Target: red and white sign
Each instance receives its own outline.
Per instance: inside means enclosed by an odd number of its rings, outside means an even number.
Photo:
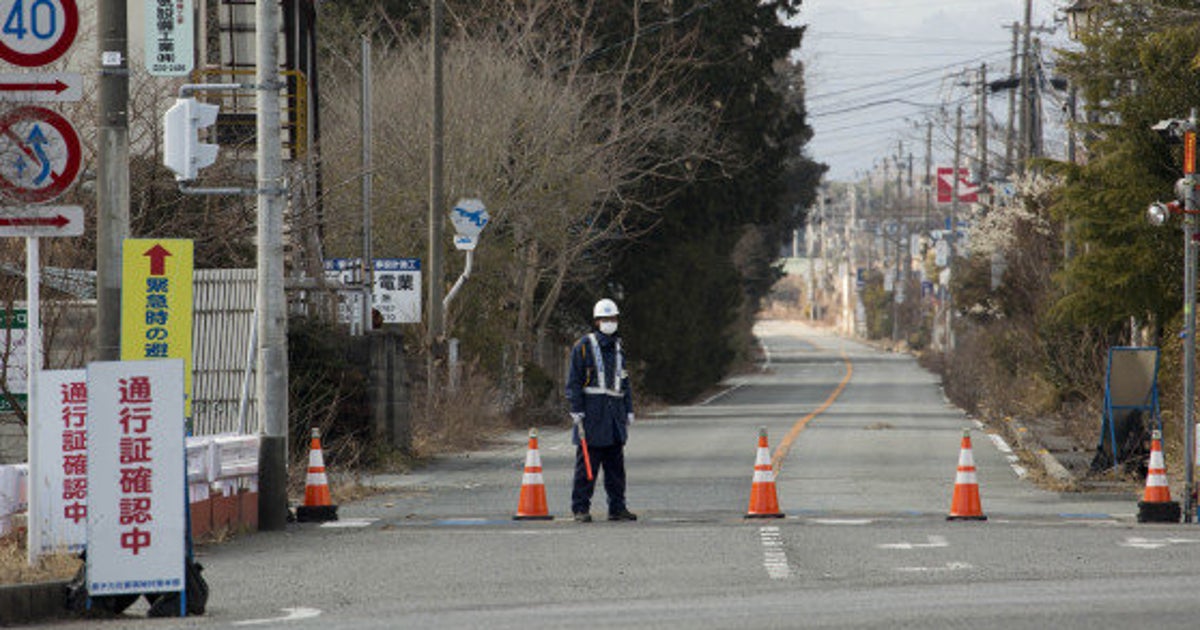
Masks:
[[[91,596],[184,590],[185,535],[185,462],[183,361],[178,359],[91,363],[87,370],[88,408],[87,434],[88,448],[88,510],[87,567],[88,591]]]
[[[954,180],[953,175],[954,167],[937,167],[937,203],[952,203]],[[978,202],[979,185],[970,180],[969,170],[961,167],[958,171],[958,201],[966,203],[973,203]]]
[[[84,228],[83,208],[79,206],[46,206],[15,207],[0,207],[0,237],[42,237],[79,236],[83,234]]]
[[[38,540],[39,553],[46,554],[67,550],[75,552],[84,550],[86,542],[88,480],[86,419],[87,415],[86,370],[48,370],[39,372],[34,429],[38,433],[32,440],[38,445],[31,471],[31,491],[30,540]]]
[[[6,157],[0,161],[0,193],[12,200],[25,203],[40,203],[49,201],[61,195],[75,180],[79,174],[82,160],[82,148],[78,134],[68,120],[53,110],[38,106],[23,106],[11,110],[0,116],[0,154]]]
[[[72,46],[79,29],[79,12],[75,0],[9,0],[0,3],[0,59],[21,67],[38,67],[54,62]]]
[[[55,101],[60,102],[73,102],[82,99],[82,75],[74,72],[63,72],[59,73],[0,73],[0,101],[37,102]]]

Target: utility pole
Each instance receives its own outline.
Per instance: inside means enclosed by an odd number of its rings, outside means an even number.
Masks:
[[[440,354],[444,337],[442,252],[444,131],[442,42],[443,0],[431,0],[431,46],[432,110],[430,154],[430,195],[428,217],[428,256],[429,260],[427,324],[428,332],[427,379],[427,415],[432,415],[434,401],[437,391],[437,358]]]
[[[361,155],[362,171],[361,186],[362,208],[362,276],[365,287],[373,287],[373,273],[374,269],[372,244],[373,220],[372,195],[373,187],[373,154],[372,131],[373,126],[372,69],[371,37],[364,34],[361,38],[360,56],[361,60],[361,117]],[[368,299],[364,306],[363,331],[369,330],[373,322],[371,303]]]
[[[849,193],[850,215],[844,226],[844,230],[846,245],[844,250],[846,269],[846,281],[843,304],[847,335],[853,336],[856,330],[857,280],[854,240],[854,227],[857,209],[857,190],[855,186],[850,186]]]
[[[978,180],[981,190],[985,192],[990,178],[989,174],[988,155],[988,110],[987,97],[988,93],[987,70],[986,64],[980,63],[979,75],[978,115],[977,128],[978,162],[979,169]]]
[[[1018,145],[1018,158],[1017,173],[1024,173],[1025,163],[1030,156],[1031,149],[1030,134],[1031,109],[1030,104],[1032,70],[1030,57],[1032,0],[1025,0],[1022,53],[1021,60],[1020,93],[1020,141]]]
[[[948,263],[950,272],[950,284],[955,281],[955,267],[957,232],[957,220],[959,205],[959,185],[960,179],[958,175],[961,156],[962,114],[962,108],[960,104],[957,108],[955,131],[953,176],[950,230],[948,237],[949,249]],[[953,325],[954,299],[953,293],[948,284],[947,288],[946,311],[946,355],[952,353],[955,343]]]
[[[1014,157],[1015,125],[1016,102],[1017,92],[1009,87],[1008,94],[1008,122],[1006,130],[1005,169],[1005,176],[1008,177],[1015,173]],[[1018,49],[1020,26],[1019,22],[1012,22],[1012,52],[1010,66],[1010,77],[1016,77],[1018,69]]]
[[[1198,245],[1196,241],[1197,227],[1196,214],[1198,210],[1195,168],[1195,146],[1185,141],[1185,151],[1193,151],[1192,156],[1184,155],[1185,169],[1182,181],[1184,192],[1184,247],[1185,251],[1184,296],[1185,325],[1184,356],[1184,409],[1185,457],[1184,522],[1192,523],[1196,504],[1194,496],[1195,488],[1195,465],[1196,431],[1194,402],[1195,392],[1195,377],[1197,254]],[[1197,110],[1192,108],[1186,127],[1186,132],[1197,134]],[[1192,168],[1186,167],[1190,161]]]
[[[129,169],[128,86],[129,79],[126,0],[98,0],[97,27],[100,40],[100,63],[98,83],[97,238],[97,360],[112,361],[120,359],[120,332],[122,265],[122,243],[129,235]]]
[[[272,0],[256,0],[256,91],[258,156],[257,173],[257,282],[256,301],[258,344],[256,375],[256,401],[260,427],[259,525],[262,530],[273,531],[284,530],[287,519],[287,448],[288,414],[287,314],[284,286],[283,208],[285,191],[282,170],[279,94],[280,90],[278,45],[280,26],[279,4]]]
[[[933,186],[932,175],[932,121],[927,121],[926,126],[925,155],[925,175],[924,179],[925,189],[925,198],[923,218],[922,224],[925,231],[929,230],[929,216],[932,211]]]

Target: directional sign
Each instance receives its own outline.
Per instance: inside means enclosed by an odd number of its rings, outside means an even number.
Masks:
[[[81,236],[84,231],[84,215],[82,206],[30,206],[28,207],[8,207],[0,208],[0,237],[50,237]]]
[[[80,73],[62,72],[60,73],[0,73],[0,101],[35,102],[78,102],[82,96],[82,78]]]
[[[63,55],[73,43],[79,28],[79,12],[75,0],[14,0],[0,4],[0,59],[21,67],[38,67],[51,63]]]
[[[53,110],[37,106],[21,106],[0,116],[0,155],[5,156],[0,162],[0,193],[13,200],[26,203],[40,203],[50,201],[63,193],[76,179],[80,171],[82,151],[79,137],[70,122]]]
[[[476,237],[487,224],[490,218],[483,203],[478,199],[461,199],[455,205],[451,213],[451,221],[459,235],[463,236]]]

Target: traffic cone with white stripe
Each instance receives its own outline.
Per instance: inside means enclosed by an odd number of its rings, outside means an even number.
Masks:
[[[1179,503],[1171,500],[1169,486],[1166,474],[1165,461],[1162,449],[1160,430],[1154,430],[1152,434],[1152,441],[1149,466],[1143,500],[1139,502],[1138,522],[1179,522],[1181,517],[1181,508]]]
[[[325,522],[338,520],[337,511],[337,506],[332,504],[323,458],[319,428],[313,427],[310,447],[309,464],[307,473],[304,505],[297,507],[296,517],[298,522]]]
[[[760,429],[749,507],[745,518],[781,518],[785,516],[779,509],[773,470],[767,436],[767,431],[764,427]]]
[[[538,449],[537,429],[530,429],[529,438],[529,443],[526,457],[518,508],[513,520],[552,520],[553,518],[548,512],[540,455]]]
[[[969,430],[964,428],[951,508],[946,520],[987,520],[986,516],[982,513],[980,496]]]

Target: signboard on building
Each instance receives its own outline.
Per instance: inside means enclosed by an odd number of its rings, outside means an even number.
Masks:
[[[86,370],[45,370],[38,373],[38,386],[34,417],[38,419],[32,430],[38,432],[32,441],[37,444],[31,483],[39,492],[31,495],[31,511],[29,525],[31,532],[29,541],[37,541],[39,554],[47,554],[65,550],[76,552],[85,548],[88,495],[87,408]]]
[[[123,247],[121,338],[121,359],[127,361],[151,359],[178,358],[184,360],[185,370],[186,414],[190,417],[193,326],[193,241],[185,239],[125,239]]]
[[[185,519],[184,363],[179,358],[143,361],[95,362],[87,367],[88,414],[87,427],[88,462],[87,561],[88,592],[91,596],[178,591],[184,590],[185,540],[186,532]]]

